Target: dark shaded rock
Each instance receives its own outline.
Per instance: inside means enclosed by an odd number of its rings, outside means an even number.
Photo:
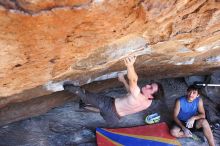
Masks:
[[[143,74],[149,79],[158,79],[174,77],[179,77],[201,73],[209,73],[220,68],[219,26],[220,22],[219,17],[219,2],[211,0],[180,1],[148,0],[110,0],[67,0],[63,1],[53,0],[0,0],[0,14],[1,18],[0,31],[1,60],[0,69],[0,109],[16,102],[23,102],[35,98],[50,94],[52,94],[43,88],[48,82],[57,82],[69,79],[74,80],[82,85],[101,79],[114,78],[117,73],[126,69],[122,59],[132,54],[138,56],[135,67],[138,73]]]
[[[5,107],[0,110],[0,126],[3,125],[20,120],[24,119],[29,117],[38,116],[48,111],[52,108],[59,106],[63,104],[69,100],[74,98],[75,97],[66,92],[57,92],[52,94],[28,100],[29,101],[14,103]]]
[[[107,127],[112,128],[112,125],[107,125],[98,112],[89,112],[79,108],[79,99],[77,98],[61,106],[56,108],[54,108],[45,114],[40,116],[27,119],[22,121],[16,122],[0,127],[0,145],[9,146],[13,146],[17,145],[22,146],[95,146],[96,144],[95,131],[96,127]],[[177,78],[175,79],[171,79],[157,80],[164,86],[165,92],[165,96],[163,100],[159,101],[154,101],[148,109],[135,114],[129,115],[122,118],[116,128],[119,127],[131,127],[135,126],[144,125],[144,118],[148,115],[157,112],[161,115],[161,121],[167,122],[169,125],[172,121],[172,115],[173,105],[176,99],[180,96],[185,94],[187,87],[183,78]],[[107,95],[119,98],[125,94],[126,94],[125,88],[121,86],[116,87],[111,86],[115,88],[107,88],[100,93]],[[183,146],[197,146],[199,145],[204,146],[208,145],[206,140],[200,143],[196,142],[189,138],[184,138],[179,140]],[[220,116],[216,116],[216,110],[213,105],[215,105],[207,98],[205,98],[205,106],[210,105],[209,111],[212,111],[212,117],[214,116],[217,118],[214,120],[220,120]],[[214,127],[213,132],[216,139],[217,143],[219,143],[220,129]],[[152,81],[142,79],[139,83],[140,87],[141,86]],[[199,132],[200,137],[204,137],[203,133]],[[103,89],[101,85],[103,83],[100,83],[100,87]]]
[[[218,104],[220,104],[220,97],[219,99],[220,95],[220,71],[215,71],[214,73],[209,76],[209,79],[208,83],[210,84],[214,84],[218,86],[208,86],[204,87],[202,91],[203,91],[204,94],[208,97],[214,102]]]
[[[184,78],[186,83],[187,83],[188,86],[192,85],[198,82],[201,83],[205,83],[206,77],[207,76],[189,76]]]

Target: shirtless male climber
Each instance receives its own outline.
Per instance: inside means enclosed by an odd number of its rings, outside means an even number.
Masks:
[[[149,85],[146,85],[140,89],[137,84],[138,78],[134,68],[134,64],[136,59],[136,57],[132,56],[130,56],[126,58],[125,57],[124,62],[127,68],[127,76],[129,81],[129,85],[126,81],[123,76],[119,77],[119,81],[123,82],[126,88],[129,92],[126,96],[118,98],[114,98],[106,96],[96,93],[92,93],[88,91],[86,91],[80,87],[79,86],[75,86],[69,82],[65,82],[63,86],[65,90],[70,92],[80,97],[82,101],[86,103],[86,104],[90,104],[99,109],[101,115],[107,123],[114,125],[116,125],[119,121],[121,117],[141,111],[148,108],[151,104],[153,99],[159,99],[162,95],[163,97],[163,89],[160,83],[153,83]]]

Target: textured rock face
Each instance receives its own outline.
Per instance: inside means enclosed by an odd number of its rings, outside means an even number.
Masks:
[[[49,0],[0,0],[0,41],[0,107],[4,107],[13,102],[20,102],[52,93],[45,89],[45,85],[51,81],[55,82],[70,79],[81,85],[97,80],[115,77],[118,71],[123,71],[125,68],[122,59],[130,54],[139,55],[135,66],[139,75],[144,75],[148,78],[161,78],[182,76],[194,74],[204,74],[220,68],[220,2],[216,0],[179,0],[175,1],[171,0],[164,1],[160,0],[113,0],[109,1],[101,0],[67,0],[63,1]]]

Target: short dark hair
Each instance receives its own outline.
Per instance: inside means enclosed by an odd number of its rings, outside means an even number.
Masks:
[[[200,88],[198,86],[194,85],[190,85],[187,89],[187,92],[193,91],[197,91],[199,95],[200,93]]]
[[[164,92],[163,87],[160,83],[156,82],[155,82],[158,86],[158,88],[157,93],[156,91],[153,95],[154,99],[153,97],[154,100],[158,100],[162,98],[164,96]]]

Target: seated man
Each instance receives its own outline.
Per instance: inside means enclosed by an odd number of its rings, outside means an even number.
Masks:
[[[203,128],[203,130],[204,134],[207,139],[210,146],[214,146],[214,140],[212,132],[210,128],[209,124],[205,118],[205,112],[202,98],[199,97],[199,90],[196,86],[192,85],[188,87],[186,96],[183,96],[178,99],[177,100],[175,104],[173,117],[176,124],[176,125],[173,126],[170,132],[171,134],[172,135],[176,137],[192,137],[192,134],[190,130],[188,130],[192,128],[195,126],[196,129]]]
[[[113,125],[116,125],[120,119],[120,117],[135,113],[143,110],[148,108],[151,104],[153,99],[158,99],[163,94],[163,90],[161,85],[157,83],[149,84],[151,85],[145,85],[140,91],[140,89],[137,84],[138,78],[133,65],[136,59],[137,58],[132,56],[125,59],[124,60],[126,66],[127,66],[129,85],[127,85],[127,89],[128,87],[130,92],[125,96],[126,97],[116,98],[116,99],[98,94],[93,93],[86,91],[83,89],[72,84],[68,83],[64,83],[64,90],[66,90],[80,97],[85,104],[90,104],[100,109],[100,113],[105,120],[109,123]],[[124,84],[126,81],[125,79],[125,82],[123,81]]]

